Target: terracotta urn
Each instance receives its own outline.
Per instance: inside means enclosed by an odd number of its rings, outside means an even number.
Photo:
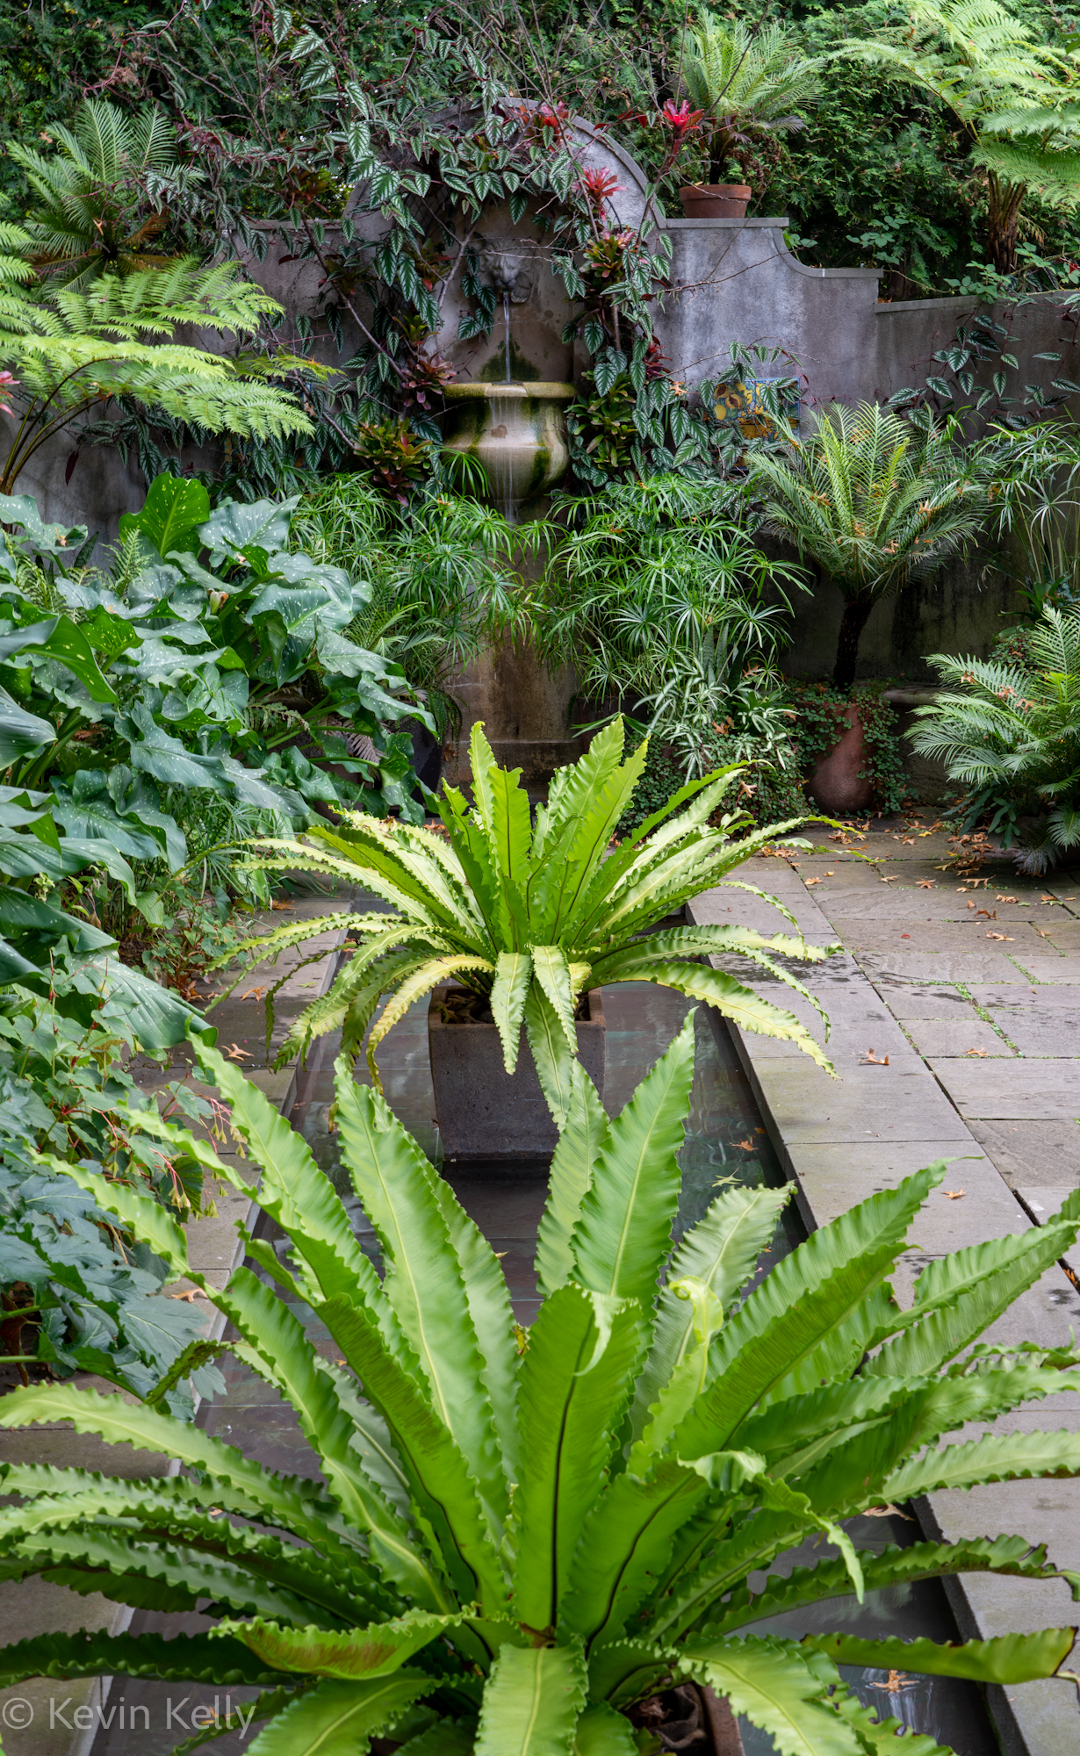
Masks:
[[[807,794],[822,809],[834,817],[867,811],[872,801],[872,784],[863,774],[867,763],[867,750],[864,730],[856,703],[851,703],[838,714],[839,739],[829,753],[820,761],[806,785]]]
[[[744,218],[753,191],[749,185],[729,184],[706,185],[702,184],[682,187],[680,193],[685,216],[689,218],[705,219],[712,218]]]

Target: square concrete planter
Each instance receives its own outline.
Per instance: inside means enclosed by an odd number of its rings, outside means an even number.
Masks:
[[[513,1075],[506,1074],[498,1031],[494,1023],[443,1021],[443,1007],[451,988],[444,986],[433,989],[428,1012],[429,1054],[442,1147],[446,1159],[508,1161],[551,1157],[559,1137],[540,1087],[533,1059],[523,1030],[517,1069]],[[600,990],[590,990],[587,995],[589,1017],[576,1025],[579,1059],[603,1096],[606,1059],[606,1027]]]

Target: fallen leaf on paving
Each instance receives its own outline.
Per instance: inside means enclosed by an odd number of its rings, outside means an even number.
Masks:
[[[738,1148],[745,1151],[751,1152],[756,1150],[755,1143],[748,1139],[735,1143]]]
[[[1017,903],[1019,899],[1013,895],[1002,895],[998,894],[996,898],[997,901],[1005,903]]]
[[[904,837],[903,840],[903,845],[913,845],[914,841],[914,837]]]
[[[192,1302],[198,1297],[205,1296],[197,1289],[190,1289],[185,1291],[168,1294],[167,1297],[171,1299]]]
[[[973,1056],[986,1057],[988,1053],[985,1048],[979,1047],[973,1047],[964,1053],[969,1056]]]
[[[820,883],[822,880],[818,877],[812,877],[804,880],[804,882],[808,887]]]
[[[273,908],[280,909],[283,914],[292,914],[292,902],[272,902],[269,907]]]
[[[1045,938],[1049,938],[1048,932],[1042,929],[1035,928],[1037,935]]]
[[[911,1516],[903,1513],[895,1504],[887,1503],[880,1506],[865,1509],[861,1516],[869,1516],[873,1517],[892,1516],[900,1517],[908,1522],[915,1522]]]
[[[917,881],[917,886],[921,888],[930,889],[936,887],[936,881],[925,879]]]
[[[833,870],[828,870],[824,875],[831,878],[834,874]]]
[[[887,1054],[882,1059],[876,1056],[873,1049],[869,1048],[861,1064],[871,1064],[883,1066],[889,1065],[889,1058]]]
[[[1053,905],[1057,900],[1055,897],[1044,894],[1040,897],[1040,901],[1045,904]]]
[[[242,1058],[253,1058],[251,1052],[242,1050],[238,1044],[234,1043],[228,1046],[225,1057],[238,1060]]]
[[[881,881],[886,883],[899,881],[899,875],[890,875],[878,874]]]
[[[945,1190],[943,1192],[948,1199],[953,1200],[963,1198],[967,1192],[962,1190],[951,1191]]]
[[[251,988],[239,997],[242,1000],[249,998],[259,999],[266,993],[266,985]]]
[[[992,912],[987,910],[984,908],[979,908],[976,913],[990,920],[997,920],[996,909]]]
[[[886,1691],[891,1694],[900,1692],[912,1683],[913,1679],[891,1668],[886,1682],[873,1682],[870,1686]]]
[[[990,939],[1007,942],[1013,942],[1013,936],[1008,936],[1001,933],[989,930],[986,935]]]

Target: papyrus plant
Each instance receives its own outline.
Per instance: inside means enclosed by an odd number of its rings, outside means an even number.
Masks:
[[[73,1178],[199,1285],[236,1328],[235,1353],[292,1404],[321,1476],[283,1478],[214,1436],[150,1407],[68,1386],[26,1388],[0,1400],[0,1426],[58,1423],[176,1460],[185,1473],[139,1481],[27,1463],[0,1470],[0,1579],[41,1576],[150,1610],[203,1610],[214,1626],[200,1634],[48,1633],[0,1650],[0,1682],[106,1673],[261,1688],[250,1756],[355,1756],[385,1732],[413,1756],[636,1756],[629,1707],[677,1679],[707,1684],[774,1739],[781,1756],[892,1756],[897,1721],[877,1722],[840,1681],[838,1663],[1012,1683],[1054,1675],[1074,1642],[1072,1627],[955,1644],[859,1639],[843,1626],[796,1641],[754,1632],[761,1620],[800,1606],[943,1575],[985,1572],[1080,1585],[1019,1536],[856,1552],[842,1522],[867,1509],[941,1489],[1080,1472],[1080,1433],[1019,1431],[950,1444],[951,1433],[1080,1385],[1080,1352],[979,1343],[982,1332],[1075,1241],[1080,1191],[1050,1224],[931,1261],[902,1311],[888,1281],[917,1211],[945,1168],[939,1163],[877,1194],[816,1233],[742,1296],[787,1195],[771,1188],[725,1190],[670,1254],[693,1069],[693,1018],[611,1122],[579,1065],[539,1235],[536,1265],[545,1300],[527,1332],[515,1325],[499,1259],[382,1100],[339,1061],[337,1112],[344,1162],[382,1248],[382,1280],[358,1241],[341,1200],[301,1139],[229,1062],[199,1043],[200,1069],[232,1106],[232,1125],[263,1171],[257,1201],[291,1241],[286,1258],[261,1241],[220,1291],[189,1268],[183,1232],[158,1205],[77,1165]],[[160,1120],[152,1130],[245,1192],[251,1185],[208,1147]],[[772,1561],[814,1533],[830,1541],[813,1565],[765,1577]],[[911,1738],[917,1756],[946,1756],[930,1739]]]

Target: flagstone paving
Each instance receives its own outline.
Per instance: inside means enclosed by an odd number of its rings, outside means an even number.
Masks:
[[[818,1225],[938,1157],[951,1160],[946,1176],[914,1226],[897,1284],[900,1297],[931,1257],[1044,1223],[1080,1181],[1080,869],[1037,880],[1021,877],[1007,856],[996,854],[964,873],[957,865],[958,844],[918,823],[856,834],[815,835],[813,852],[757,857],[743,875],[779,896],[809,940],[841,943],[843,953],[801,975],[830,1017],[833,1082],[792,1045],[737,1031],[738,1049],[808,1226]],[[926,1535],[954,1538],[1008,1531],[1045,1543],[1059,1566],[1080,1568],[1080,1481],[1054,1480],[931,1495],[917,1509]],[[1054,1680],[987,1692],[1006,1756],[1075,1756],[1080,1746],[1080,1715],[1075,1684]],[[1076,1622],[1066,1587],[966,1577],[949,1590],[959,1625],[968,1638]],[[1080,1250],[1048,1271],[989,1332],[992,1337],[1065,1345],[1080,1328]],[[695,921],[739,921],[770,932],[781,928],[775,910],[743,893],[719,888],[697,898],[689,911]],[[999,1422],[998,1430],[1080,1428],[1080,1397],[1060,1395]],[[738,972],[772,1000],[788,1006],[823,1040],[821,1022],[809,1004],[745,965]]]

